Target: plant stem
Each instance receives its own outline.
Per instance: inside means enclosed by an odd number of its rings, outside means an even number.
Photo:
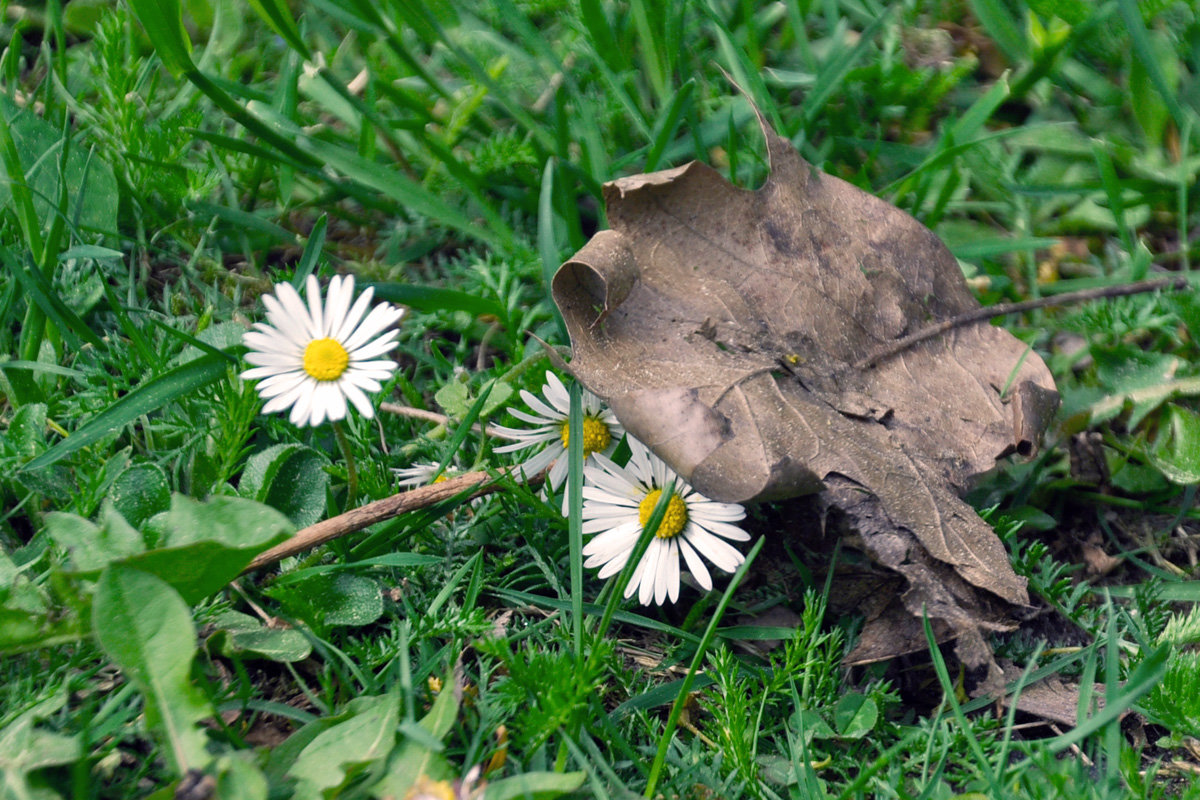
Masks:
[[[334,432],[345,461],[347,469],[347,493],[346,508],[353,508],[357,495],[358,475],[354,456],[343,428],[339,421],[332,422]]]

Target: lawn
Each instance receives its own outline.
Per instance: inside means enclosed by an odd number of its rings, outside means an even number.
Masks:
[[[43,5],[2,2],[0,70],[0,798],[15,798],[694,798],[1200,797],[1200,307],[1193,261],[1200,257],[1200,13],[1172,0],[782,0],[438,0],[49,0]],[[839,331],[860,326],[880,345],[983,304],[998,312],[890,354],[841,342]],[[904,372],[894,405],[858,390]],[[703,394],[727,366],[748,371],[713,397]],[[709,461],[716,440],[756,457]],[[784,306],[806,333],[779,337]]]

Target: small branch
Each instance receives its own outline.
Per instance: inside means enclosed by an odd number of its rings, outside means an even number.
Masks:
[[[450,426],[454,423],[448,416],[435,412],[387,402],[383,402],[380,406],[381,411],[437,424]],[[501,433],[491,426],[481,426],[476,424],[471,427],[473,432],[481,432],[490,437],[508,440],[515,440],[514,437]]]
[[[300,530],[290,539],[275,547],[261,553],[243,570],[243,574],[257,570],[291,556],[412,510],[437,504],[476,487],[472,497],[482,496],[500,490],[501,486],[493,481],[499,476],[476,470],[442,482],[400,493],[353,509]],[[508,474],[509,470],[500,471],[499,478]]]
[[[890,345],[851,365],[857,370],[869,369],[923,341],[936,337],[956,328],[1001,316],[1020,313],[1050,306],[1077,304],[1093,300],[1132,295],[1163,289],[1178,290],[1191,287],[1186,276],[1142,281],[1129,284],[1081,290],[1026,301],[981,307],[947,319],[895,341]]]

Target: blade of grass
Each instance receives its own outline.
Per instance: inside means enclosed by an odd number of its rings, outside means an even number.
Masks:
[[[577,669],[582,674],[584,645],[583,612],[583,564],[582,503],[584,452],[584,423],[582,403],[582,385],[577,381],[572,381],[570,388],[570,402],[568,424],[567,456],[568,460],[567,489],[570,572],[570,597],[572,609],[572,631]]]
[[[283,0],[248,0],[250,6],[268,25],[279,36],[294,50],[301,54],[307,60],[311,59],[311,54],[301,35],[291,11]]]
[[[1005,3],[1000,0],[968,0],[973,13],[988,34],[1004,53],[1011,63],[1018,64],[1028,57],[1028,45],[1025,37],[1021,31],[1021,24],[1013,17]]]
[[[503,252],[510,252],[514,247],[515,235],[510,227],[488,206],[481,207],[480,211],[488,222],[482,226],[416,182],[389,166],[364,159],[355,152],[324,140],[309,138],[304,146],[313,160],[321,162],[345,175],[358,184],[378,191],[401,206],[448,226],[471,238]]]
[[[689,79],[674,94],[664,113],[660,115],[652,132],[650,147],[645,160],[644,171],[649,172],[656,170],[668,145],[674,138],[682,117],[690,105],[695,87],[695,79]]]
[[[552,156],[545,162],[539,196],[537,238],[538,249],[542,264],[542,271],[546,296],[550,296],[553,277],[559,266],[562,249],[559,237],[554,202],[555,160]],[[566,340],[568,335],[565,323],[555,304],[550,304],[558,325],[561,338]]]
[[[963,710],[962,705],[958,700],[953,683],[950,677],[943,657],[936,641],[928,615],[924,614],[922,620],[925,634],[935,672],[943,689],[943,703],[949,704],[961,731],[994,797],[1004,797],[993,767],[983,750],[982,746]]]
[[[291,282],[294,288],[300,289],[309,275],[314,273],[324,245],[327,231],[328,215],[323,213],[315,223],[309,235],[303,252],[298,262]],[[377,287],[376,293],[380,292]]]
[[[1117,0],[1120,13],[1125,23],[1135,56],[1146,70],[1152,84],[1159,93],[1176,124],[1181,130],[1186,126],[1189,116],[1180,104],[1176,92],[1172,90],[1153,53],[1149,35],[1139,7],[1135,0]]]
[[[0,259],[13,277],[50,322],[67,338],[72,347],[78,348],[79,339],[100,349],[105,349],[106,345],[77,314],[61,300],[56,291],[41,271],[32,267],[28,268],[13,260],[10,252],[3,248],[0,252]],[[30,361],[37,361],[37,351],[30,354],[22,352],[22,359]],[[37,342],[40,350],[40,336]]]
[[[658,749],[648,777],[647,786],[643,794],[646,798],[654,797],[658,782],[675,730],[701,663],[716,634],[717,627],[729,604],[734,591],[761,550],[766,539],[760,537],[734,575],[723,593],[720,601],[711,618],[683,681],[660,738]],[[668,497],[665,491],[663,496]]]
[[[112,404],[87,422],[65,439],[22,466],[20,472],[39,470],[57,462],[74,452],[97,442],[129,425],[140,416],[150,413],[179,398],[222,379],[227,373],[228,363],[225,359],[210,355],[205,355],[147,381]]]

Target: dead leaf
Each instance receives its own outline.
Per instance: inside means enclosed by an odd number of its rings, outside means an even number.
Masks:
[[[573,342],[572,370],[589,389],[607,401],[623,425],[707,496],[727,503],[777,499],[837,488],[836,506],[857,495],[877,498],[868,527],[908,537],[903,551],[926,553],[928,565],[904,573],[910,581],[942,581],[938,568],[1013,604],[1027,603],[1026,583],[1014,573],[995,534],[959,496],[972,479],[1012,452],[1029,453],[1058,402],[1053,380],[1041,359],[1007,331],[982,322],[957,328],[862,370],[852,365],[907,334],[977,307],[956,261],[936,236],[909,215],[835,177],[816,172],[786,141],[764,126],[772,173],[757,192],[737,188],[699,161],[671,170],[622,178],[603,186],[611,230],[601,231],[556,273],[552,289]],[[939,591],[967,604],[943,617],[959,633],[991,622],[992,615],[958,590],[923,585],[916,593],[940,604]]]
[[[1006,707],[1012,705],[1015,697],[1016,708],[1022,712],[1072,728],[1078,724],[1078,708],[1080,696],[1079,684],[1067,682],[1057,675],[1051,675],[1046,678],[1023,687],[1018,695],[1010,693],[1000,697],[1001,704]],[[1092,696],[1095,707],[1089,711],[1093,713],[1103,707],[1105,686],[1101,684],[1094,684]],[[1023,670],[1007,661],[1004,665],[1005,678],[1009,681],[1015,681],[1021,677]]]

